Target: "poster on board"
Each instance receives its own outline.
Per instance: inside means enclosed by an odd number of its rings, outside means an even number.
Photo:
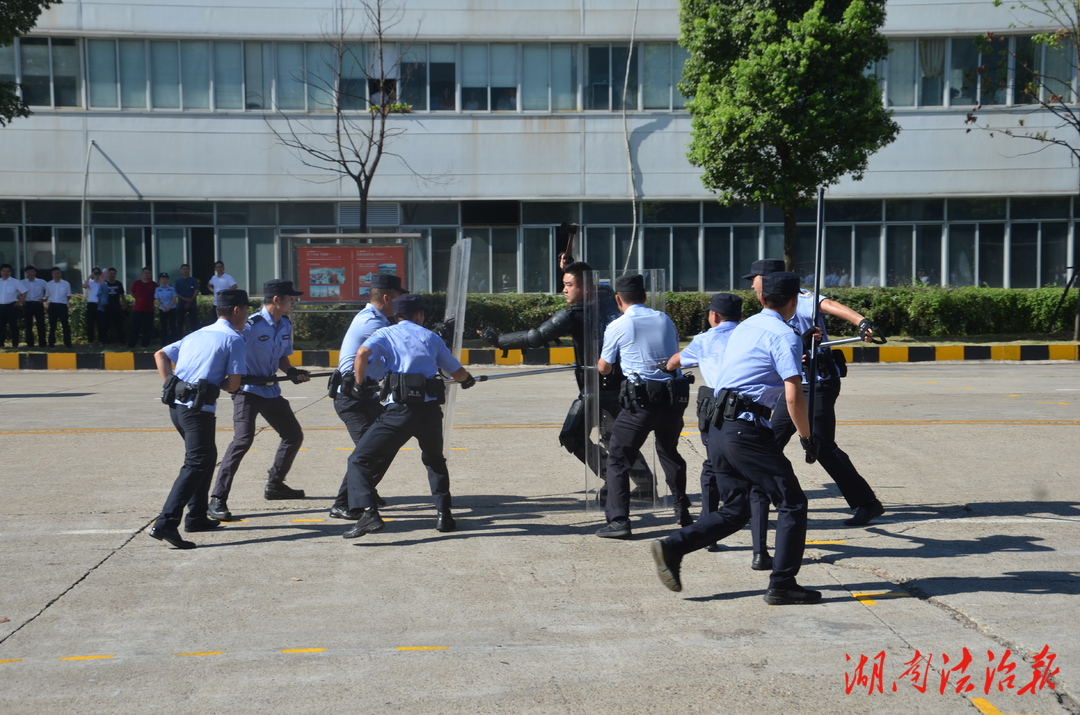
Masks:
[[[372,276],[380,274],[397,275],[406,283],[405,246],[377,246],[306,245],[297,247],[297,288],[305,293],[301,300],[307,302],[353,302],[368,301]]]

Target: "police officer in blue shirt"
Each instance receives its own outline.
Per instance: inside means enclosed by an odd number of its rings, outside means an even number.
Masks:
[[[175,288],[169,284],[169,274],[163,271],[159,276],[159,284],[154,293],[154,301],[158,315],[161,339],[163,345],[172,342],[178,332],[177,325],[177,314],[178,296]]]
[[[678,332],[668,315],[643,306],[646,297],[643,275],[627,275],[616,279],[616,303],[622,315],[607,325],[597,366],[602,375],[610,374],[618,361],[627,379],[623,382],[620,397],[623,408],[612,425],[606,474],[607,497],[605,508],[608,523],[595,533],[602,538],[628,539],[632,534],[629,520],[630,472],[639,451],[650,431],[654,434],[656,450],[675,504],[676,521],[683,526],[692,522],[686,490],[686,464],[677,449],[683,422],[682,416],[689,399],[689,381],[666,370],[666,361],[679,349]]]
[[[680,568],[683,556],[740,530],[750,518],[748,494],[752,484],[764,489],[777,509],[777,524],[774,566],[765,600],[771,605],[812,603],[820,600],[820,592],[802,588],[796,581],[804,551],[807,526],[807,501],[792,467],[775,440],[769,421],[774,406],[783,395],[810,461],[816,456],[816,444],[810,434],[802,385],[802,342],[786,322],[795,314],[800,279],[794,273],[780,272],[765,276],[763,284],[764,311],[743,321],[730,335],[717,385],[715,419],[709,435],[709,456],[718,472],[725,501],[721,508],[651,546],[660,579],[670,590],[681,591]],[[715,426],[718,420],[725,420],[722,431]]]
[[[247,361],[243,388],[233,395],[233,416],[234,436],[223,457],[211,497],[207,514],[210,519],[232,520],[227,504],[233,480],[241,461],[254,440],[256,417],[261,414],[281,438],[264,489],[264,498],[268,500],[299,499],[305,496],[304,490],[288,487],[284,482],[303,441],[303,431],[274,377],[280,369],[296,384],[309,381],[308,373],[291,365],[288,356],[293,353],[292,326],[289,318],[300,292],[294,290],[292,280],[273,279],[264,283],[264,304],[262,310],[248,319],[242,333],[246,346]]]
[[[819,462],[836,484],[848,504],[855,512],[853,517],[843,522],[847,526],[862,526],[885,513],[884,509],[872,488],[851,462],[850,457],[835,444],[836,423],[835,404],[841,389],[841,379],[846,373],[846,365],[837,362],[832,349],[819,349],[817,364],[819,373],[815,389],[813,434],[819,440]],[[820,306],[817,325],[823,341],[828,339],[825,329],[825,313],[855,324],[862,339],[869,342],[875,331],[871,321],[847,306],[822,296],[817,296]],[[815,293],[804,289],[800,291],[796,314],[787,322],[801,334],[806,334],[813,325]],[[785,447],[796,430],[782,402],[773,416],[772,424],[780,446]],[[743,278],[752,279],[755,292],[761,293],[761,276],[783,269],[783,261],[778,259],[765,259],[752,264],[751,273]],[[805,395],[809,396],[809,384],[804,376],[803,387]]]
[[[468,390],[476,381],[452,354],[438,334],[423,327],[425,308],[420,295],[408,294],[396,298],[393,303],[397,324],[377,331],[358,349],[353,367],[355,383],[363,384],[369,364],[382,363],[387,371],[385,387],[389,389],[390,400],[381,414],[356,446],[348,461],[347,473],[349,508],[359,517],[357,523],[343,534],[343,538],[353,538],[382,530],[385,525],[378,513],[375,488],[401,447],[413,436],[417,439],[437,512],[436,529],[441,532],[450,532],[457,526],[452,515],[447,464],[443,454],[442,418],[445,384],[438,374],[441,369]]]
[[[344,424],[355,446],[383,411],[378,395],[378,382],[383,378],[385,370],[369,363],[365,376],[365,384],[357,385],[353,369],[356,356],[364,342],[379,329],[390,326],[389,318],[394,317],[393,300],[406,292],[398,275],[372,275],[369,304],[354,317],[342,342],[337,369],[331,377],[329,391],[337,414]],[[343,478],[339,491],[329,513],[330,518],[359,519],[349,511],[347,478]],[[376,494],[376,506],[385,506],[385,502]]]
[[[208,493],[217,456],[215,437],[216,401],[221,390],[233,392],[239,389],[245,368],[245,343],[238,332],[246,323],[249,298],[244,290],[231,290],[223,293],[216,311],[218,318],[216,322],[156,352],[154,357],[159,374],[165,382],[161,400],[170,407],[170,420],[185,441],[185,460],[160,514],[149,532],[152,538],[164,541],[179,549],[195,548],[195,543],[182,539],[178,530],[185,504],[188,508],[185,526],[187,532],[207,531],[219,526],[221,522],[207,518]]]
[[[711,329],[694,337],[686,348],[669,359],[667,367],[670,372],[682,367],[698,367],[705,385],[698,387],[697,402],[698,425],[702,443],[707,450],[701,473],[702,517],[717,510],[724,497],[720,494],[718,477],[708,456],[708,434],[713,415],[714,395],[728,339],[741,320],[743,299],[735,294],[718,293],[711,297],[707,318]],[[750,492],[751,526],[753,553],[751,568],[755,570],[771,570],[773,563],[767,549],[768,497],[760,488],[753,486]],[[706,550],[718,551],[719,547],[713,543]]]

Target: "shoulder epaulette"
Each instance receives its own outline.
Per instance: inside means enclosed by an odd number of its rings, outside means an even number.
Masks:
[[[250,317],[247,321],[249,325],[254,326],[265,319],[261,313],[260,314],[256,314]]]

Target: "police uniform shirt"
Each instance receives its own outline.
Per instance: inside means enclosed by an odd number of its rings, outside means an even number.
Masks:
[[[33,280],[22,280],[23,292],[27,293],[25,300],[29,302],[41,302],[45,295],[46,290],[45,281],[37,278]]]
[[[672,379],[672,375],[660,369],[658,363],[665,361],[679,350],[678,334],[673,322],[666,314],[651,309],[642,304],[632,304],[621,316],[610,323],[605,330],[601,358],[610,364],[619,363],[624,374],[628,377],[635,375],[642,380],[665,381]]]
[[[21,281],[12,277],[5,279],[0,279],[0,305],[9,305],[15,303],[20,295],[25,292]]]
[[[449,374],[459,370],[463,367],[446,346],[442,338],[431,331],[408,320],[404,320],[399,323],[376,331],[363,345],[372,351],[371,359],[382,361],[385,365],[387,371],[395,373],[420,373],[430,378],[435,377],[439,369]],[[437,399],[429,395],[424,401],[432,401]]]
[[[220,277],[216,273],[209,279],[208,284],[213,293],[213,305],[218,305],[218,295],[221,291],[231,289],[236,283],[235,279],[227,273],[223,273]]]
[[[798,298],[796,313],[788,323],[801,335],[813,325],[814,306],[826,299],[826,296],[818,296],[816,301],[814,292],[801,288]],[[824,314],[819,311],[817,324],[821,329],[823,342],[829,339],[826,331]],[[804,385],[807,381],[804,373],[803,379]],[[819,348],[819,352],[825,350]]]
[[[220,385],[229,374],[244,374],[246,361],[245,341],[226,319],[220,317],[216,322],[188,335],[184,338],[163,348],[167,357],[176,365],[175,374],[180,381],[194,384],[203,379],[214,385]],[[203,405],[202,412],[214,412],[217,405]],[[175,404],[191,407],[192,401],[182,402],[176,399]]]
[[[765,309],[741,322],[730,334],[714,395],[719,395],[720,389],[728,389],[769,408],[773,408],[784,392],[785,379],[802,375],[802,345],[799,337],[775,310]],[[748,412],[739,414],[739,419],[753,420],[754,416]]]
[[[72,295],[70,283],[66,280],[61,279],[60,281],[49,280],[45,286],[45,291],[49,304],[67,304],[70,296]]]
[[[370,303],[354,317],[342,342],[337,369],[343,376],[353,372],[356,353],[365,342],[369,338],[378,330],[390,326],[389,322],[383,313]],[[371,356],[364,376],[376,380],[381,380],[385,373],[385,366],[382,360],[376,360]]]
[[[171,308],[176,306],[172,305],[177,301],[177,294],[176,289],[170,285],[161,286],[159,284],[154,293],[154,298],[159,304],[161,308]]]
[[[290,319],[286,316],[282,316],[275,325],[268,310],[264,307],[260,312],[250,317],[242,333],[246,346],[247,363],[244,375],[266,377],[273,376],[278,372],[281,358],[293,354],[292,328]],[[254,385],[243,385],[242,391],[266,398],[273,398],[282,394],[278,382],[268,386]]]
[[[731,333],[739,323],[735,321],[726,321],[694,337],[688,346],[681,351],[680,362],[683,367],[698,366],[705,384],[712,387],[716,386],[723,360],[724,353]]]

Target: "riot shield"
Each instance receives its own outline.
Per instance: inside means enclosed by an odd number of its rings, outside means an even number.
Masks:
[[[446,310],[444,317],[444,324],[453,326],[450,348],[455,358],[461,359],[467,295],[467,285],[470,269],[471,247],[471,237],[458,240],[451,248],[449,274],[447,283]],[[456,396],[460,388],[456,385],[448,385],[443,419],[444,458],[449,459],[451,447],[452,432],[455,419],[455,408]]]
[[[601,356],[603,336],[607,325],[620,315],[614,299],[614,278],[624,272],[588,271],[583,276],[585,329],[584,350],[584,381],[585,479],[586,511],[598,507],[602,513],[606,493],[607,446],[612,426],[620,411],[618,388],[622,381],[620,370],[609,376],[600,376],[596,363]],[[671,496],[665,482],[656,478],[658,465],[651,435],[643,447],[631,471],[631,510],[669,505]],[[664,269],[643,270],[647,295],[646,306],[664,312],[666,305],[666,278]]]

